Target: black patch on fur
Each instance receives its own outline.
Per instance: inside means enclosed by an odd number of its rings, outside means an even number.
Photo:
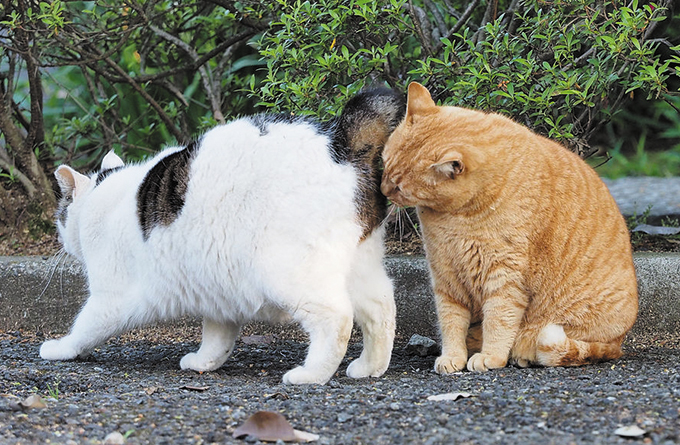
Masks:
[[[73,201],[73,197],[72,193],[70,194],[61,196],[59,201],[58,206],[55,212],[55,219],[63,225],[67,224],[66,223],[68,212],[68,207]]]
[[[318,127],[319,123],[305,116],[295,116],[288,114],[282,114],[262,113],[250,117],[250,122],[260,130],[260,137],[269,133],[269,124],[284,123],[288,124],[305,123]]]
[[[109,168],[111,169],[100,170],[97,174],[96,180],[95,183],[95,187],[99,185],[102,181],[112,174],[124,168],[124,166],[118,166],[120,167]]]
[[[188,175],[192,156],[200,145],[200,141],[193,141],[186,147],[161,159],[146,175],[139,188],[137,196],[137,207],[139,223],[145,240],[149,237],[151,230],[159,225],[167,226],[175,220],[183,208],[189,179]]]
[[[351,99],[346,105],[340,117],[328,124],[334,133],[331,149],[331,156],[335,162],[352,164],[358,175],[358,187],[355,199],[358,215],[364,228],[362,239],[366,237],[385,220],[387,209],[387,198],[379,191],[382,175],[382,151],[389,136],[404,117],[406,105],[404,96],[385,87],[362,92]]]

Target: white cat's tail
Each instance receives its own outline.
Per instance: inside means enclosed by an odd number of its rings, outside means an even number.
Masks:
[[[617,341],[608,343],[598,342],[590,342],[572,339],[567,336],[562,326],[555,324],[549,324],[542,329],[537,339],[537,346],[536,357],[539,364],[545,366],[577,366],[585,364],[616,359],[622,356],[621,345],[621,341]]]

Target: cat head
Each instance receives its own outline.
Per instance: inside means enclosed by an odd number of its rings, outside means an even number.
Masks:
[[[83,205],[87,197],[98,182],[102,176],[123,166],[123,162],[112,150],[103,158],[100,171],[90,176],[83,175],[67,165],[60,165],[54,173],[61,192],[61,197],[56,214],[56,224],[60,240],[67,252],[82,259],[79,232],[79,218]]]
[[[483,119],[488,116],[481,112],[455,107],[437,106],[426,88],[416,82],[409,84],[406,114],[404,118],[388,139],[383,152],[384,169],[381,190],[392,202],[400,206],[418,206],[440,211],[450,211],[464,207],[477,194],[480,184],[477,172],[490,154],[476,147],[480,141],[476,139],[487,125]]]
[[[381,151],[390,134],[400,122],[404,116],[405,106],[403,95],[393,90],[386,88],[377,88],[360,92],[346,103],[339,120],[340,128],[343,133],[347,147],[355,154],[368,149],[368,147],[374,147]]]

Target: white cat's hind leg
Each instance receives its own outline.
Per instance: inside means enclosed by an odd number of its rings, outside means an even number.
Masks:
[[[240,328],[238,324],[231,322],[227,322],[221,323],[204,318],[203,323],[202,340],[200,348],[197,352],[188,354],[183,357],[180,362],[181,369],[187,369],[201,372],[206,371],[211,371],[219,368],[227,359],[232,353]]]
[[[283,377],[283,382],[287,384],[325,384],[333,375],[339,366],[346,352],[352,326],[352,309],[347,292],[340,292],[336,290],[331,296],[329,292],[317,295],[314,302],[308,300],[294,311],[293,316],[310,335],[310,345],[304,365],[288,371]]]
[[[354,261],[349,284],[349,288],[354,308],[355,320],[362,330],[363,340],[363,350],[359,358],[353,361],[347,369],[347,375],[353,378],[378,377],[386,371],[389,365],[394,341],[396,321],[396,309],[392,282],[386,272],[382,261],[383,254],[382,231],[377,231],[360,245]]]

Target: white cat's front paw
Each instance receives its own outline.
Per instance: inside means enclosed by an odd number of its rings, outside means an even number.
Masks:
[[[191,370],[199,372],[212,371],[218,369],[224,362],[224,360],[218,361],[205,358],[196,353],[188,353],[182,358],[180,362],[180,366],[182,370]]]
[[[357,379],[359,378],[374,377],[378,377],[382,375],[387,370],[388,365],[381,366],[377,367],[373,364],[361,357],[351,362],[347,369],[346,373],[349,377]]]
[[[305,367],[299,366],[287,372],[283,377],[283,384],[325,384],[329,380],[331,376],[326,377],[312,372]]]
[[[57,340],[48,340],[41,345],[40,352],[40,357],[47,360],[71,360],[77,358],[79,352],[71,345],[63,339]]]

